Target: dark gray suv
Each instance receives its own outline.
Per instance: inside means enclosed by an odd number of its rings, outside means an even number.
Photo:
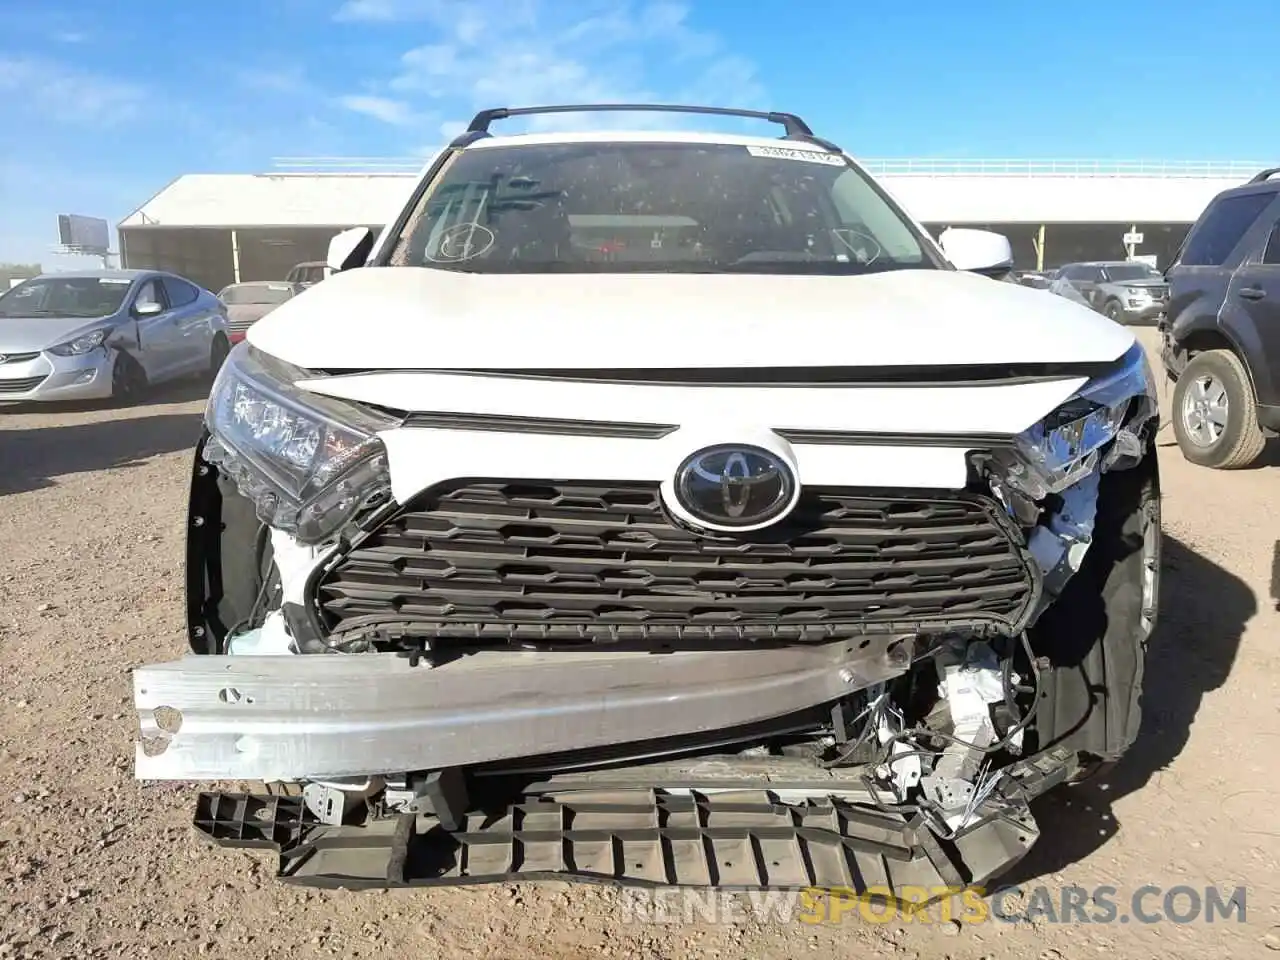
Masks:
[[[1175,383],[1172,414],[1175,433],[1185,457],[1196,464],[1223,469],[1245,467],[1256,461],[1264,449],[1266,437],[1280,431],[1280,176],[1280,167],[1262,171],[1247,184],[1220,193],[1203,212],[1165,274],[1171,287],[1167,317],[1161,324],[1163,365]]]

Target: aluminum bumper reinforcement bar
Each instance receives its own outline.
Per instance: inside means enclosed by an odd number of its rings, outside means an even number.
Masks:
[[[704,733],[770,720],[826,703],[906,672],[915,653],[912,638],[867,637],[816,644],[663,653],[590,651],[481,651],[434,666],[394,654],[272,656],[194,656],[134,670],[135,702],[142,736],[136,746],[135,776],[144,780],[248,780],[277,781],[375,775],[441,768]]]

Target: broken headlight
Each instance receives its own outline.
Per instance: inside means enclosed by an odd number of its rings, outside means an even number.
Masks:
[[[49,348],[49,352],[62,357],[70,357],[83,355],[91,352],[99,347],[104,343],[111,331],[110,329],[100,329],[80,336],[74,339]]]
[[[211,436],[204,450],[204,457],[233,479],[241,493],[254,502],[260,520],[307,543],[319,542],[335,534],[357,511],[390,498],[390,484],[385,449],[375,432],[389,422],[362,408],[296,388],[293,384],[307,374],[242,343],[232,351],[215,381],[205,416]]]
[[[1010,486],[1034,500],[1065,490],[1096,470],[1104,447],[1115,441],[1137,447],[1137,438],[1124,430],[1131,422],[1147,420],[1157,410],[1154,380],[1145,353],[1140,344],[1135,343],[1119,362],[1116,370],[1090,381],[1069,400],[1015,438],[1015,451],[1010,455],[1001,456],[1004,478]],[[1126,450],[1127,453],[1140,455],[1140,450]]]

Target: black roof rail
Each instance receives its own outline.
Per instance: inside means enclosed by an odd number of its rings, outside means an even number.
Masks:
[[[808,141],[826,145],[825,141],[818,140],[807,123],[795,114],[719,107],[665,104],[638,104],[611,103],[607,104],[556,105],[515,108],[495,108],[479,111],[466,129],[469,135],[487,135],[491,122],[513,117],[543,114],[587,112],[663,112],[729,116],[764,120],[782,125],[787,138]]]
[[[1274,167],[1263,170],[1247,182],[1250,184],[1258,184],[1266,182],[1273,176],[1280,173],[1280,167]]]

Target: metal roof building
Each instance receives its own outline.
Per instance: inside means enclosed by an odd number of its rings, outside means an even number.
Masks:
[[[991,227],[1011,236],[1020,268],[1049,267],[1073,260],[1123,258],[1127,253],[1153,255],[1165,263],[1213,195],[1242,182],[1268,164],[1264,162],[1192,163],[888,159],[863,163],[919,221],[932,229],[960,225]],[[125,266],[162,268],[179,272],[215,291],[235,280],[281,279],[294,263],[323,259],[330,235],[351,226],[381,227],[398,212],[414,187],[419,161],[319,159],[306,162],[307,170],[258,174],[193,174],[179,177],[119,223],[119,246]],[[1142,235],[1142,242],[1127,250],[1122,238],[1133,231]]]
[[[118,224],[121,263],[130,266],[160,268],[175,271],[215,291],[234,281],[283,279],[293,264],[324,259],[330,236],[353,225],[379,228],[397,213],[416,182],[407,174],[306,174],[276,173],[262,175],[230,174],[193,174],[179,177]]]

